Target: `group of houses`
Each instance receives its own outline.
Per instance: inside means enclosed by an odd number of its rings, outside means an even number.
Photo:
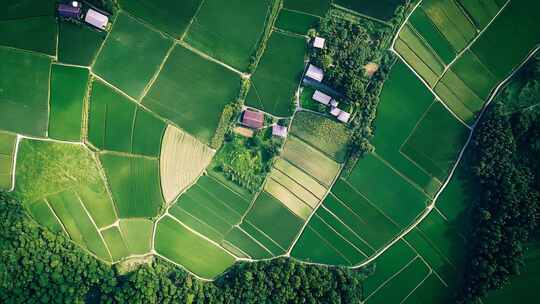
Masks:
[[[330,114],[340,121],[344,123],[348,123],[351,115],[347,112],[339,108],[338,109],[339,102],[334,99],[329,95],[319,90],[315,90],[312,99],[330,108]],[[311,83],[309,82],[321,83],[324,78],[324,71],[320,68],[310,63],[307,69],[305,75],[304,83]],[[314,48],[324,49],[325,45],[325,39],[320,37],[314,37],[312,44]]]
[[[265,113],[251,109],[245,109],[242,114],[241,120],[241,124],[249,129],[241,128],[237,128],[236,133],[249,137],[253,136],[253,131],[250,132],[248,130],[257,130],[262,129],[264,126]],[[288,128],[284,126],[277,124],[272,124],[272,135],[277,137],[286,138],[288,134]]]
[[[84,19],[85,23],[99,30],[107,30],[109,23],[109,14],[98,9],[94,7],[88,7],[88,9],[84,6],[82,2],[76,1],[72,1],[68,3],[60,3],[57,8],[57,12],[59,17],[64,19],[71,20],[78,22]]]

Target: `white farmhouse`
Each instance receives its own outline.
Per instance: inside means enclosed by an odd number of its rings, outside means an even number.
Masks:
[[[320,82],[323,80],[324,74],[322,69],[311,64],[310,64],[306,73],[306,77],[307,77],[315,81]]]
[[[320,91],[316,90],[313,95],[312,98],[314,100],[325,105],[329,105],[332,99],[332,97]]]
[[[85,22],[101,30],[105,30],[108,24],[108,17],[105,15],[92,9],[89,9],[85,17]]]
[[[325,43],[325,39],[317,36],[317,37],[314,38],[313,45],[314,48],[323,49],[324,49]]]

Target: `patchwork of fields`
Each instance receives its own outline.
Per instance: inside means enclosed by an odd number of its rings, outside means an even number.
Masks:
[[[287,0],[220,1],[216,0],[158,1],[120,0],[110,32],[103,33],[54,19],[54,1],[8,1],[0,18],[0,175],[0,189],[13,189],[23,197],[29,213],[43,226],[68,236],[99,259],[109,263],[152,254],[178,264],[201,278],[213,279],[239,260],[254,260],[286,255],[305,262],[354,267],[375,261],[377,268],[364,287],[367,303],[439,303],[451,297],[463,257],[462,219],[469,193],[463,193],[463,174],[459,166],[449,183],[445,185],[475,123],[476,117],[497,85],[518,66],[540,40],[540,24],[530,12],[540,5],[522,0],[422,0],[397,34],[393,49],[403,59],[394,65],[381,93],[372,152],[359,160],[350,170],[343,170],[349,137],[346,126],[320,114],[294,109],[293,99],[306,64],[307,32],[333,7],[342,7],[385,22],[402,0],[371,1]],[[207,169],[216,152],[209,147],[225,107],[239,98],[242,82],[250,79],[245,104],[278,117],[292,117],[291,131],[260,192],[251,193]]]

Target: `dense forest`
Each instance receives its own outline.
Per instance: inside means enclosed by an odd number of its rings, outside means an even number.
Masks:
[[[473,182],[478,190],[478,199],[472,202],[471,232],[469,242],[469,256],[463,288],[459,302],[476,303],[478,299],[487,295],[490,290],[502,288],[509,283],[512,277],[519,274],[524,265],[524,255],[529,238],[537,231],[540,217],[540,56],[536,55],[514,77],[504,90],[497,96],[477,127],[474,137],[469,148],[469,159]]]
[[[130,271],[121,271],[122,265],[112,267],[102,263],[71,242],[64,236],[55,234],[37,225],[27,214],[17,198],[4,192],[0,192],[0,250],[2,258],[0,262],[0,303],[209,303],[358,303],[362,296],[361,285],[365,275],[361,272],[337,267],[333,268],[301,264],[289,259],[278,259],[253,263],[242,263],[235,266],[228,272],[214,282],[202,282],[176,266],[158,259],[136,267]]]

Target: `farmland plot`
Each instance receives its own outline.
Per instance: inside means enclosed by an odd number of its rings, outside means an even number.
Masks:
[[[120,231],[117,227],[114,226],[102,231],[103,238],[111,254],[112,260],[114,263],[129,255],[128,252],[127,246],[124,241],[122,235]]]
[[[198,235],[187,228],[176,220],[167,215],[158,222],[155,238],[155,248],[158,253],[168,259],[181,265],[195,274],[203,278],[211,279],[222,273],[235,262],[235,258],[221,248]]]
[[[85,69],[74,67],[53,64],[52,69],[51,80],[50,107],[49,136],[52,138],[69,141],[79,141],[81,138],[81,133],[83,112],[83,108],[88,86],[89,72]]]
[[[127,248],[130,255],[140,255],[149,253],[152,248],[152,244],[153,222],[147,219],[139,219],[121,219],[119,225],[122,236]]]
[[[163,194],[166,202],[170,203],[183,191],[190,186],[209,164],[214,154],[212,150],[190,135],[171,125],[170,124],[167,128],[163,137],[160,160],[160,174]]]
[[[12,174],[14,163],[15,154],[17,138],[15,135],[10,134],[0,131],[0,189],[6,190],[10,190],[12,187],[12,181],[13,177]]]
[[[47,16],[30,17],[26,18],[3,20],[0,19],[0,45],[36,52],[52,56],[56,56],[57,23],[53,13]]]
[[[386,21],[390,19],[394,14],[395,9],[405,1],[401,0],[379,0],[375,1],[365,0],[335,0],[334,3],[338,5],[358,12],[367,16]]]
[[[205,0],[194,19],[184,40],[194,47],[215,58],[241,71],[246,71],[251,60],[251,57],[257,50],[260,39],[265,27],[265,21],[274,0],[253,0],[249,1],[239,0],[230,0],[226,2],[218,0]]]
[[[165,128],[165,123],[150,113],[140,108],[126,97],[99,81],[93,82],[90,106],[88,139],[95,147],[111,151],[123,152],[149,156],[156,157],[160,154],[161,141]]]
[[[48,100],[49,90],[48,86],[50,77],[51,59],[44,56],[36,55],[11,49],[0,47],[0,86],[0,129],[22,134],[34,136],[45,136],[47,132],[48,118]]]
[[[418,9],[410,16],[409,20],[409,24],[419,36],[423,38],[428,45],[433,49],[434,53],[442,59],[445,64],[449,64],[453,60],[456,55],[454,48],[450,44],[423,10]]]
[[[143,91],[159,68],[173,42],[159,33],[124,13],[120,12],[117,17],[112,30],[107,39],[92,68],[95,73],[130,96],[138,100],[142,97]]]
[[[331,3],[331,0],[283,0],[283,7],[288,10],[297,11],[305,13],[312,15],[320,16],[320,17],[324,16],[330,7]]]
[[[119,3],[121,8],[142,19],[151,24],[158,29],[178,39],[186,29],[197,11],[202,1],[203,0],[185,0],[181,1],[169,0],[155,0],[151,1],[143,0],[120,0]]]
[[[290,32],[301,35],[306,35],[309,29],[316,28],[319,23],[321,19],[320,17],[296,11],[286,9],[282,9],[280,12],[275,24],[276,27],[282,30]]]
[[[42,16],[46,15],[53,16],[55,11],[55,7],[56,1],[52,0],[35,1],[33,0],[3,0],[3,8],[0,12],[0,20],[15,19],[27,17],[31,17]]]
[[[173,122],[202,142],[209,143],[217,127],[222,112],[225,105],[235,100],[240,88],[240,77],[228,69],[218,64],[208,60],[181,46],[177,45],[168,58],[163,69],[147,95],[141,103],[155,113]]]
[[[456,1],[462,6],[473,21],[478,29],[481,29],[487,26],[487,25],[498,12],[502,7],[501,3],[504,1],[499,1],[499,3],[495,0],[480,0],[474,1],[460,0]]]
[[[267,47],[252,78],[251,86],[246,99],[246,104],[253,107],[263,110],[277,116],[290,116],[292,113],[293,105],[292,101],[303,71],[306,48],[306,43],[305,38],[285,34],[278,32],[273,32],[267,44]]]
[[[58,51],[58,61],[64,63],[85,66],[90,66],[94,60],[100,47],[104,41],[106,34],[87,26],[81,26],[68,22],[59,22]]]
[[[27,203],[26,208],[29,213],[39,224],[53,232],[61,234],[65,232],[63,225],[58,218],[46,200],[42,199],[28,204]]]
[[[158,161],[142,157],[129,156],[122,156],[106,153],[100,155],[100,159],[106,174],[118,211],[119,217],[124,218],[141,217],[150,218],[156,216],[164,205],[163,196],[162,198],[159,176],[159,168]]]

